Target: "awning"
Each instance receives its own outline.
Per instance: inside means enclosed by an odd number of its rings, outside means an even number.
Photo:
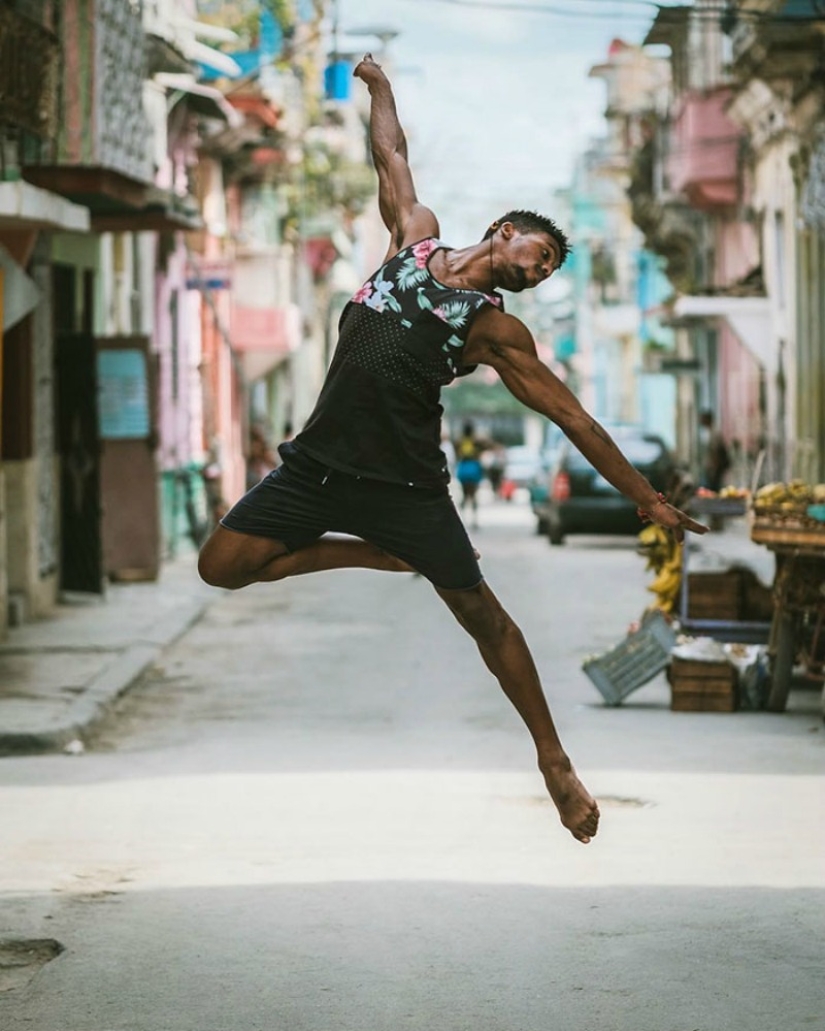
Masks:
[[[161,72],[154,75],[154,81],[170,92],[188,96],[191,108],[205,116],[223,120],[232,128],[237,128],[244,123],[243,115],[232,106],[220,90],[203,84],[197,83],[191,75]]]
[[[2,331],[6,331],[20,321],[36,307],[41,299],[41,291],[25,271],[14,259],[4,247],[0,244],[0,268],[3,272],[2,281]]]
[[[721,318],[725,320],[743,344],[769,373],[775,373],[777,365],[777,348],[771,320],[770,303],[767,297],[745,297],[692,295],[685,295],[678,298],[673,307],[674,314],[678,317]]]
[[[186,42],[184,49],[186,57],[230,78],[235,78],[241,76],[242,72],[241,66],[230,56],[197,40],[193,39]]]

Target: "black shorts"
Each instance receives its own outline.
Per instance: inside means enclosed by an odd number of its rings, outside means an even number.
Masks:
[[[291,443],[280,448],[284,462],[241,498],[220,522],[232,531],[279,540],[292,552],[311,544],[328,531],[360,537],[410,565],[437,587],[447,590],[473,588],[483,579],[474,550],[446,487],[413,487],[354,476],[329,469]]]

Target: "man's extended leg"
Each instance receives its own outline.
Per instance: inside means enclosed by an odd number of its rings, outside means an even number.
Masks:
[[[200,551],[198,568],[202,579],[211,586],[238,589],[256,582],[272,582],[292,576],[340,568],[360,568],[386,571],[413,572],[410,566],[365,541],[353,538],[323,537],[304,548],[289,553],[283,543],[267,538],[241,533],[218,526]]]
[[[470,590],[456,591],[437,590],[465,630],[474,638],[485,663],[523,719],[536,745],[539,768],[565,827],[581,842],[588,843],[597,832],[599,817],[598,807],[577,776],[559,740],[534,662],[521,632],[485,582]]]

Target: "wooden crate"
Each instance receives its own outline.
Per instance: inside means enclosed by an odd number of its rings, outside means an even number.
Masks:
[[[673,657],[667,674],[671,685],[671,710],[676,711],[701,711],[734,712],[739,706],[737,670],[728,662],[704,662]]]
[[[772,588],[764,585],[750,568],[741,570],[742,578],[742,605],[741,618],[746,621],[750,621],[770,623],[773,617],[775,605]]]
[[[707,573],[700,572],[688,573],[687,618],[697,620],[739,621],[742,615],[742,602],[743,596],[741,571],[737,569],[723,572]]]

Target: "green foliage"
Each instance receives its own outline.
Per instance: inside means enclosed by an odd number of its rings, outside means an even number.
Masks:
[[[226,0],[222,4],[216,5],[214,10],[207,9],[199,16],[207,23],[231,29],[239,35],[241,47],[252,48],[257,45],[259,36],[260,15],[264,8],[272,14],[284,35],[288,36],[294,31],[297,21],[297,14],[295,0]]]
[[[303,164],[294,177],[290,191],[292,214],[298,220],[315,217],[333,209],[343,210],[348,216],[356,216],[364,210],[367,200],[375,195],[378,183],[373,169],[365,164],[350,161],[341,157],[322,144],[316,144],[305,151]]]

